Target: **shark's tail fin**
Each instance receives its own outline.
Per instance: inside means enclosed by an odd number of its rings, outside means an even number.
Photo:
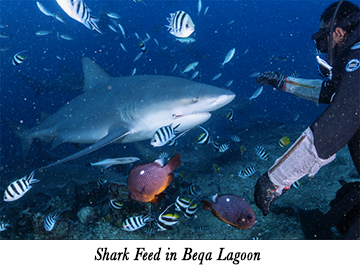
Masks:
[[[24,161],[27,157],[33,140],[33,137],[29,134],[31,133],[29,129],[22,126],[20,126],[16,125],[7,119],[5,118],[2,119],[5,123],[11,130],[13,132],[20,138],[22,146],[22,157]]]

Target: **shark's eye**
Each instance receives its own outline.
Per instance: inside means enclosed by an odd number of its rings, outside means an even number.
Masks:
[[[199,100],[199,98],[197,97],[193,97],[192,100],[193,103],[197,103]]]

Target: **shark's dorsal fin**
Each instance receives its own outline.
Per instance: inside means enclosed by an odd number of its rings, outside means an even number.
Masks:
[[[96,62],[91,59],[86,57],[82,58],[82,59],[84,78],[84,92],[95,91],[101,87],[105,87],[103,86],[107,84],[105,83],[111,78]]]

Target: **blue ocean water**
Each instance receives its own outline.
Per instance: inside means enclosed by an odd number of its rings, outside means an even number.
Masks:
[[[64,68],[78,78],[82,76],[81,58],[85,56],[92,58],[112,76],[129,76],[135,67],[137,74],[153,74],[190,77],[191,72],[182,76],[181,72],[190,62],[199,61],[200,78],[196,81],[224,87],[229,80],[235,81],[230,88],[238,96],[231,105],[236,107],[249,98],[259,86],[250,74],[271,70],[277,70],[288,76],[296,70],[302,78],[318,78],[316,57],[310,52],[316,48],[310,38],[312,34],[318,30],[320,14],[334,1],[202,1],[202,11],[198,14],[197,5],[199,1],[164,1],[148,0],[136,2],[131,0],[113,1],[85,1],[93,15],[100,18],[99,28],[103,31],[103,35],[88,29],[83,25],[67,16],[55,1],[40,1],[49,10],[60,15],[67,24],[62,23],[41,13],[34,1],[0,1],[1,33],[10,38],[0,38],[1,88],[1,118],[12,123],[33,127],[39,122],[41,112],[51,114],[57,111],[60,107],[80,93],[67,89],[56,89],[56,92],[44,92],[37,96],[32,88],[19,75],[27,76],[37,82],[45,83],[54,81],[60,83]],[[246,129],[258,122],[260,126],[273,123],[293,124],[292,114],[300,110],[298,125],[309,126],[326,107],[312,103],[278,91],[273,91],[268,85],[259,97],[254,100],[236,115],[237,130]],[[32,148],[28,161],[22,161],[20,141],[11,131],[6,123],[1,121],[1,172],[3,176],[16,174],[19,168],[31,169],[50,163],[41,152],[41,145]],[[189,44],[183,44],[175,40],[165,27],[169,14],[182,9],[190,15],[195,25],[194,37],[196,42]],[[211,129],[220,137],[227,132],[229,128],[223,115],[227,112],[223,110],[214,116],[207,125]],[[115,12],[121,16],[120,21],[126,32],[126,40],[120,32],[115,33],[107,26],[113,22],[105,15],[110,12]],[[136,63],[134,59],[141,50],[134,33],[145,39],[147,33],[152,38],[146,43],[147,51]],[[221,69],[220,64],[231,48],[237,48],[234,58]],[[11,60],[16,53],[24,51],[25,61],[18,66],[12,65]],[[35,33],[40,30],[53,31],[48,35],[38,37]],[[69,41],[58,37],[57,33],[70,35],[73,39]],[[222,76],[217,81],[212,81],[213,76],[221,72]],[[71,154],[72,147],[67,153],[60,153],[62,157]],[[171,72],[176,62],[178,66],[177,72]],[[119,43],[124,44],[128,52],[123,51]],[[209,7],[207,14],[204,16],[205,7]]]
[[[199,61],[200,81],[224,87],[227,81],[234,80],[231,90],[241,97],[250,97],[257,87],[255,79],[248,76],[254,72],[278,70],[287,75],[297,70],[303,78],[318,78],[316,70],[317,64],[314,57],[310,52],[314,47],[310,37],[318,28],[320,14],[332,1],[204,1],[201,14],[197,15],[197,1],[145,1],[146,5],[128,0],[121,1],[88,1],[87,5],[91,8],[93,15],[101,17],[100,27],[105,35],[92,31],[65,14],[55,1],[43,1],[44,6],[52,12],[60,14],[67,24],[62,23],[41,13],[37,7],[35,1],[0,1],[1,23],[7,27],[0,30],[11,38],[0,40],[2,48],[10,48],[1,53],[1,114],[17,124],[21,121],[27,126],[32,127],[39,118],[39,112],[44,111],[50,114],[56,111],[64,103],[75,95],[64,88],[65,95],[60,96],[59,93],[45,94],[35,98],[33,89],[22,80],[19,74],[24,74],[40,81],[58,78],[63,65],[79,77],[82,73],[80,60],[82,56],[93,57],[110,75],[130,75],[133,68],[137,68],[137,74],[157,74],[168,75],[176,62],[181,69],[193,61]],[[302,112],[300,120],[310,123],[323,109],[305,101],[301,101],[289,95],[273,91],[268,86],[261,97],[261,101],[256,101],[246,112],[243,121],[260,115],[281,121],[291,120],[291,110],[298,110]],[[169,13],[184,10],[192,17],[197,29],[193,35],[197,41],[189,45],[178,43],[165,27]],[[18,143],[7,127],[2,125],[2,155],[11,156],[18,150]],[[160,47],[168,46],[166,50],[159,49],[153,40],[148,42],[146,55],[136,62],[132,62],[140,50],[134,32],[144,39],[146,33],[158,40]],[[109,12],[117,12],[121,17],[120,21],[124,26],[128,39],[124,40],[120,32],[115,34],[107,25],[112,22],[105,16]],[[233,60],[222,71],[219,65],[223,60],[227,52],[234,46],[237,50]],[[12,66],[11,59],[15,54],[26,49],[26,61],[19,66]],[[58,39],[56,32],[72,36],[72,41]],[[53,32],[46,36],[34,35],[38,30],[48,30]],[[286,62],[270,60],[272,56],[287,58]],[[220,72],[224,74],[216,81],[212,82],[211,78]],[[126,46],[128,53],[124,52],[120,47],[120,41]],[[204,18],[203,13],[207,5],[209,9]],[[55,56],[60,56],[64,60],[58,60]]]

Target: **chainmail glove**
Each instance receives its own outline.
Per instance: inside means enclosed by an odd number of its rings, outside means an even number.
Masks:
[[[267,72],[260,73],[256,79],[257,83],[260,84],[266,85],[270,85],[279,90],[283,90],[286,77],[282,74],[280,72],[274,71],[267,71]]]
[[[255,203],[265,216],[269,214],[271,205],[276,199],[280,197],[280,195],[278,195],[274,192],[277,190],[278,186],[271,182],[267,172],[266,172],[258,179],[256,184],[255,187],[255,191],[254,195],[255,199]],[[286,192],[286,189],[283,189],[282,194]]]

